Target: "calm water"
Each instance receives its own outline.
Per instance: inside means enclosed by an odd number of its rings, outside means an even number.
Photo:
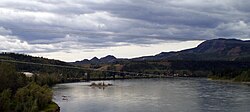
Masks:
[[[228,83],[223,83],[214,81],[210,81],[206,79],[192,78],[172,78],[168,79],[139,79],[125,80],[107,81],[115,85],[104,89],[94,88],[87,86],[90,83],[75,83],[59,84],[54,87],[54,101],[59,104],[62,112],[250,112],[250,86]],[[63,100],[62,96],[66,95],[68,100]]]

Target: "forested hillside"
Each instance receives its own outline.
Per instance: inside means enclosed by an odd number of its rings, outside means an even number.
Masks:
[[[3,52],[4,53],[0,53],[0,59],[7,60],[12,60],[16,61],[29,62],[36,63],[47,64],[58,65],[71,66],[70,64],[62,61],[51,59],[40,57],[36,57],[24,54],[13,53]]]

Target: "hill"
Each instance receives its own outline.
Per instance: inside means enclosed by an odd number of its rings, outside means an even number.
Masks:
[[[101,64],[112,63],[118,60],[117,59],[117,58],[112,55],[108,55],[99,59],[96,57],[92,58],[91,60],[85,59],[81,61],[77,61],[72,63],[72,64],[77,65],[92,64]]]
[[[193,61],[250,61],[250,41],[246,41],[235,39],[226,39],[218,38],[220,39],[207,40],[203,42],[199,45],[197,47],[180,51],[174,52],[163,52],[159,54],[157,54],[153,56],[146,56],[130,59],[118,59],[115,57],[111,55],[109,55],[105,57],[99,59],[95,57],[90,60],[85,59],[81,61],[78,61],[71,63],[75,65],[94,64],[108,64],[113,63],[119,61],[150,61],[171,60],[181,60],[188,61],[186,60]]]
[[[4,53],[0,53],[0,59],[3,60],[10,60],[15,61],[30,62],[34,63],[47,64],[56,65],[69,66],[73,66],[69,64],[69,63],[58,60],[51,59],[40,57],[36,57],[24,54],[12,53],[2,52]]]
[[[132,72],[136,72],[150,74],[161,74],[174,75],[178,74],[178,76],[212,76],[228,78],[229,79],[237,77],[237,76],[250,68],[250,41],[246,41],[234,39],[215,39],[209,40],[203,42],[199,45],[197,47],[180,51],[174,52],[163,52],[159,54],[153,56],[149,56],[141,57],[130,59],[118,59],[113,56],[107,56],[100,59],[96,58],[96,57],[90,60],[85,60],[72,63],[74,64],[81,65],[87,68],[91,68],[105,70],[123,71]]]
[[[204,60],[205,61],[209,60],[220,61],[250,61],[250,41],[245,41],[234,39],[212,39],[214,40],[209,40],[205,41],[196,47],[191,49],[184,50],[176,52],[163,52],[154,56],[148,56],[136,58],[132,59],[134,60],[160,60],[187,60],[200,61]]]

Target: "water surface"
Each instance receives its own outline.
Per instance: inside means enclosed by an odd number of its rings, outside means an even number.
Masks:
[[[54,92],[54,100],[61,108],[61,112],[249,112],[250,108],[250,86],[243,85],[239,84],[225,83],[215,81],[211,81],[204,78],[171,78],[167,79],[135,79],[127,80],[105,81],[115,85],[110,87],[104,88],[93,88],[88,86],[90,83],[83,82],[79,83],[74,83],[58,84],[53,88]],[[61,96],[67,96],[65,98]]]

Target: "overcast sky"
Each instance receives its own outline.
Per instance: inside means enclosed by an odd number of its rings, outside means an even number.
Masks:
[[[229,38],[248,39],[250,36],[250,0],[0,0],[0,52],[17,52],[69,61],[81,60],[85,58],[90,58],[94,56],[101,57],[110,54],[122,58],[128,58],[146,55],[153,55],[165,51],[175,51],[194,47],[203,41],[208,39],[223,38]]]

